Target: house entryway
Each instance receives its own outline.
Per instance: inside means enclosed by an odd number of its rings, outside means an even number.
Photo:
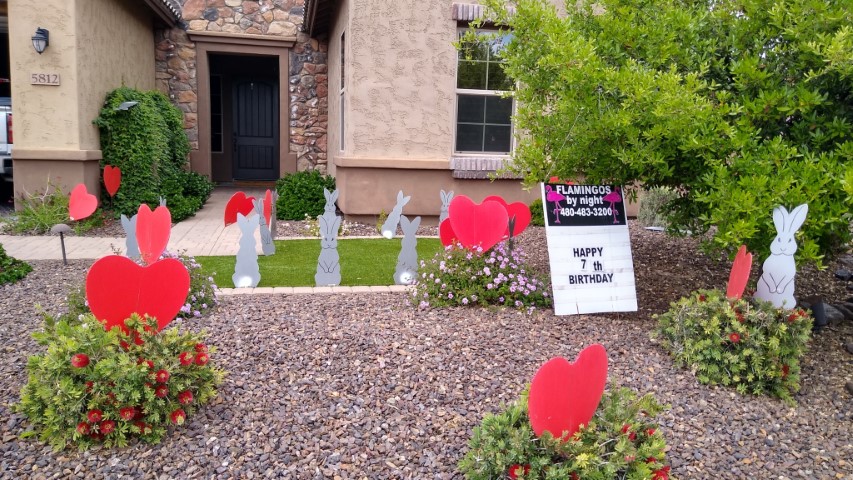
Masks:
[[[280,177],[280,151],[281,145],[280,130],[279,85],[280,77],[278,56],[254,56],[223,54],[211,54],[209,58],[210,84],[210,144],[213,181],[228,182],[244,180],[274,180]]]

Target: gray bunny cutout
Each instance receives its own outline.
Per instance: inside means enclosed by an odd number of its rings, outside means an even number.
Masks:
[[[338,196],[338,191],[330,192],[324,188],[324,194],[326,199],[326,203],[324,209],[324,214],[318,217],[321,239],[321,250],[318,261],[315,277],[315,284],[318,286],[329,286],[339,285],[341,280],[339,257],[337,249],[337,237],[341,222],[341,218],[335,214],[335,202]]]
[[[417,242],[416,233],[421,222],[420,215],[410,222],[406,216],[400,216],[400,224],[404,234],[396,268],[394,276],[395,284],[400,285],[410,285],[416,282],[418,265],[417,249],[416,251]]]
[[[232,280],[236,288],[247,287],[256,287],[260,280],[260,275],[254,233],[257,224],[254,219],[245,217],[241,213],[237,213],[237,223],[241,231],[241,236],[239,242],[239,249],[237,254],[234,274],[232,276]]]
[[[384,237],[388,239],[393,238],[396,233],[403,207],[410,201],[411,197],[409,196],[404,196],[402,189],[397,195],[397,202],[381,227],[381,232]]]
[[[266,224],[266,220],[263,211],[264,209],[263,200],[256,199],[253,202],[255,209],[258,214],[260,229],[260,234],[262,250],[264,255],[267,256],[275,254],[275,246],[269,226]]]
[[[121,216],[121,224],[126,234],[126,257],[133,259],[138,259],[141,255],[138,246],[138,242],[136,236],[137,215],[133,215],[129,220],[123,213]]]
[[[446,192],[441,189],[440,193],[442,204],[440,212],[439,220],[439,224],[445,220],[449,215],[449,205],[454,195],[454,191]]]

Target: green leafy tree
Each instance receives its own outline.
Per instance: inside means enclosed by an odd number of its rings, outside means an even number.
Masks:
[[[850,241],[853,169],[853,10],[848,0],[604,0],[596,2],[568,2],[563,16],[546,0],[519,0],[511,13],[502,0],[485,0],[492,22],[512,28],[513,39],[502,53],[505,70],[515,81],[517,147],[512,168],[530,184],[553,176],[585,178],[587,182],[674,187],[680,195],[669,205],[672,230],[705,231],[714,224],[717,228],[709,245],[732,251],[742,243],[763,256],[775,234],[771,216],[773,206],[809,203],[810,211],[800,239],[800,251],[804,260],[815,261]]]

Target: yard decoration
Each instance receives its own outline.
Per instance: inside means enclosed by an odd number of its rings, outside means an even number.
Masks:
[[[227,226],[237,222],[237,214],[240,213],[247,217],[251,215],[254,210],[254,197],[247,197],[245,193],[241,191],[237,191],[227,202],[224,214],[224,220],[225,226]]]
[[[241,236],[239,240],[239,249],[236,257],[235,270],[232,278],[235,288],[252,287],[256,287],[260,280],[260,273],[258,263],[254,233],[257,224],[253,219],[247,218],[243,213],[239,212],[236,215],[238,225],[241,230]]]
[[[152,212],[147,204],[141,204],[137,214],[136,234],[137,242],[142,258],[145,263],[150,265],[156,262],[160,257],[168,244],[171,227],[171,214],[167,207],[163,206],[159,206]]]
[[[606,385],[608,362],[606,350],[601,344],[593,344],[581,351],[573,364],[561,357],[555,357],[541,366],[533,378],[530,388],[528,406],[531,427],[537,436],[542,436],[544,432],[549,432],[553,437],[565,442],[583,425],[588,424],[599,404]]]
[[[129,219],[123,213],[121,216],[121,223],[126,235],[126,249],[125,256],[132,259],[136,259],[140,258],[140,253],[136,234],[138,215],[138,213]]]
[[[522,233],[529,225],[531,221],[531,214],[529,206],[522,202],[516,202],[509,204],[500,196],[489,196],[484,199],[484,202],[489,201],[494,201],[503,205],[507,211],[508,217],[508,223],[505,235],[506,239],[516,237]]]
[[[396,233],[403,207],[410,201],[411,196],[404,196],[403,192],[401,189],[397,195],[397,202],[381,227],[381,232],[384,237],[388,239],[393,238]]]
[[[103,172],[103,179],[105,187],[110,197],[114,197],[121,184],[121,171],[119,167],[109,165],[105,165]]]
[[[507,229],[508,221],[507,210],[499,203],[492,201],[485,201],[478,205],[466,196],[460,195],[453,198],[449,207],[449,220],[453,230],[460,243],[467,249],[472,250],[479,247],[487,251],[500,241]]]
[[[190,277],[186,267],[177,259],[163,259],[147,266],[141,266],[124,256],[110,255],[100,259],[93,264],[86,277],[86,297],[90,308],[94,316],[103,323],[107,331],[118,325],[126,334],[125,320],[135,313],[141,316],[146,315],[156,319],[160,331],[174,319],[185,302],[190,286]]]
[[[321,239],[321,249],[315,275],[315,285],[320,286],[332,286],[339,285],[341,280],[339,257],[337,249],[337,237],[342,218],[336,215],[335,203],[338,197],[339,191],[330,192],[324,187],[324,194],[326,201],[323,215],[318,217]],[[394,227],[396,231],[396,222]]]
[[[267,189],[264,196],[263,200],[263,204],[262,213],[265,220],[267,226],[271,226],[272,212],[273,207],[274,203],[271,190]]]
[[[795,234],[805,221],[808,211],[808,204],[803,204],[796,207],[790,212],[783,206],[777,206],[773,212],[773,221],[777,234],[770,246],[771,255],[764,262],[762,268],[762,274],[758,282],[755,297],[772,303],[775,307],[791,309],[796,306],[796,301],[794,296],[796,267],[794,255],[797,250]]]
[[[400,285],[411,285],[417,280],[418,260],[416,247],[417,243],[416,233],[421,221],[420,215],[410,222],[406,216],[400,216],[400,224],[404,235],[402,239],[401,250],[399,254],[394,276],[395,284]]]
[[[57,224],[50,228],[50,233],[56,234],[57,233],[59,234],[61,242],[61,249],[63,261],[64,265],[68,265],[67,261],[65,244],[64,243],[64,234],[73,231],[67,224]]]
[[[88,193],[85,184],[80,183],[71,191],[69,201],[69,216],[71,220],[81,220],[93,214],[98,206],[98,201],[96,196]]]
[[[726,295],[728,298],[737,299],[741,298],[749,279],[752,263],[752,254],[747,251],[746,245],[742,245],[736,255],[730,274]]]
[[[260,229],[261,245],[263,254],[267,256],[275,254],[275,245],[268,223],[270,217],[267,215],[265,200],[260,201],[258,200],[254,200],[255,209],[258,214],[258,218]],[[266,191],[269,195],[269,190]]]
[[[457,237],[449,220],[446,220],[440,223],[439,230],[439,236],[442,243],[445,247],[452,245],[458,241]]]
[[[443,223],[447,218],[449,214],[448,211],[450,203],[454,195],[454,191],[445,192],[444,190],[441,190],[440,193],[442,204],[440,211],[439,224]]]

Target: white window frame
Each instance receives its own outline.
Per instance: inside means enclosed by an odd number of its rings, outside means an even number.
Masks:
[[[454,94],[454,112],[453,135],[453,156],[482,156],[509,158],[516,148],[516,142],[514,132],[514,123],[511,116],[510,125],[510,146],[508,152],[478,151],[463,151],[457,150],[458,112],[459,101],[457,96],[462,95],[491,96],[500,97],[509,91],[494,90],[464,89],[456,87]],[[455,67],[455,73],[454,82],[458,85],[458,80],[460,59],[457,52]],[[460,27],[457,31],[457,38],[461,38],[462,35],[470,29]],[[512,97],[512,117],[516,112],[516,103]],[[479,29],[478,32],[493,32],[496,30],[484,29]]]

